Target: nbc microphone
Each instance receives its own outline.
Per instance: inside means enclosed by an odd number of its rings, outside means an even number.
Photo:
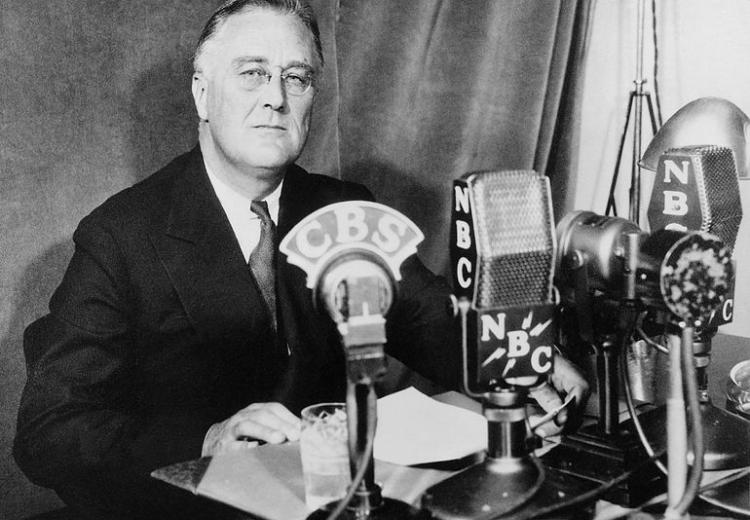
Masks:
[[[648,209],[648,220],[652,230],[658,228],[702,231],[712,233],[720,238],[731,252],[734,247],[742,217],[742,212],[736,158],[731,148],[715,145],[696,145],[668,149],[658,157],[654,185]],[[692,343],[705,441],[704,466],[710,470],[737,468],[750,464],[750,448],[735,440],[750,436],[750,428],[734,415],[713,405],[709,393],[708,371],[711,360],[712,340],[719,326],[729,323],[733,320],[735,280],[732,276],[724,302],[701,327],[697,328]],[[659,433],[661,424],[649,425],[650,429]]]
[[[454,289],[461,323],[464,385],[466,393],[482,400],[483,412],[488,422],[488,452],[484,461],[430,488],[423,497],[422,505],[439,519],[491,518],[524,508],[536,508],[544,506],[549,476],[539,461],[529,450],[525,398],[539,384],[545,385],[554,361],[556,293],[553,283],[555,255],[555,240],[548,178],[532,170],[471,172],[454,182],[451,227],[451,254]]]
[[[533,171],[520,171],[473,172],[454,182],[454,203],[452,217],[451,240],[454,292],[460,304],[467,305],[465,387],[472,394],[482,394],[513,385],[524,387],[536,384],[541,377],[551,371],[555,333],[554,317],[556,292],[554,286],[555,239],[548,178]]]
[[[670,229],[685,231],[704,231],[717,236],[731,251],[734,247],[742,217],[742,210],[737,169],[733,152],[729,148],[713,145],[698,145],[669,149],[659,157],[654,184],[647,215],[651,230]],[[732,322],[734,301],[733,289],[719,312],[715,313],[706,326],[710,329]]]

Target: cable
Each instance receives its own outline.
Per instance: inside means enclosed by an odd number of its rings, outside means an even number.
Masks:
[[[657,123],[660,128],[662,125],[662,116],[660,98],[658,84],[658,52],[657,31],[656,0],[652,0],[651,4],[652,10],[652,30],[654,54],[653,79],[654,85],[654,96],[657,113]]]
[[[750,517],[750,509],[734,506],[713,498],[701,494],[698,498],[712,505],[733,513],[747,517]],[[750,467],[743,468],[745,469],[740,470],[706,486],[701,488],[701,492],[725,485],[746,476],[750,473]]]
[[[636,325],[635,329],[641,339],[642,339],[648,344],[656,349],[663,354],[668,354],[669,352],[665,346],[655,341],[649,336],[645,332],[640,325]]]
[[[647,465],[655,461],[665,453],[660,452],[651,457],[643,461],[634,468],[603,484],[592,490],[574,497],[569,500],[554,504],[530,513],[526,515],[518,515],[510,517],[506,520],[528,520],[544,516],[548,516],[552,513],[578,505],[595,500],[612,488],[632,477],[634,473],[640,470]]]
[[[704,492],[736,481],[750,474],[750,467],[746,467],[710,483],[700,487],[699,491]],[[743,508],[729,505],[721,502],[710,497],[699,495],[700,498],[706,502],[734,513],[740,514],[746,516],[750,516],[750,510]],[[654,497],[638,507],[640,509],[663,502],[667,498],[666,493]]]
[[[616,520],[630,514],[661,503],[667,499],[667,494],[663,493],[652,498],[636,507],[630,508],[625,508],[621,506],[613,505],[598,512],[593,520]],[[726,476],[713,482],[701,487],[700,490],[702,492],[731,483],[750,474],[750,467],[748,467]],[[750,510],[745,509],[732,506],[727,506],[728,511],[746,516],[750,516]],[[711,503],[706,497],[699,495],[701,499]]]

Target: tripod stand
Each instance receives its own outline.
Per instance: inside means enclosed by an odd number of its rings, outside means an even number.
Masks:
[[[632,111],[634,116],[633,137],[633,156],[631,174],[631,183],[629,193],[629,219],[639,225],[640,216],[640,162],[642,146],[642,129],[643,101],[644,97],[647,103],[653,136],[662,122],[657,120],[652,103],[651,94],[643,88],[646,81],[643,77],[643,59],[645,12],[645,0],[639,0],[637,14],[638,23],[637,30],[636,77],[633,82],[634,86],[629,95],[624,128],[620,138],[616,160],[611,182],[605,215],[618,216],[614,197],[620,166]]]

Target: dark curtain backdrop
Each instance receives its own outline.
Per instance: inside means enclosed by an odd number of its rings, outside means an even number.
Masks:
[[[453,179],[471,170],[532,168],[547,172],[553,180],[556,215],[568,208],[567,173],[574,165],[575,124],[589,2],[537,0],[382,0],[376,1],[312,0],[321,22],[327,64],[317,100],[311,136],[300,163],[310,170],[367,184],[381,201],[405,213],[421,227],[427,237],[419,252],[429,267],[447,273],[450,186]],[[201,26],[218,2],[202,0],[130,0],[122,3],[97,0],[0,0],[0,204],[0,288],[0,518],[18,519],[58,504],[53,495],[29,484],[13,464],[10,452],[20,391],[25,380],[21,340],[23,328],[46,311],[46,305],[72,253],[71,236],[78,221],[111,194],[143,178],[196,142],[196,119],[190,94],[190,57]]]
[[[589,2],[427,0],[362,2],[342,0],[338,3],[320,0],[318,11],[327,14],[329,57],[326,73],[329,90],[321,98],[334,105],[317,119],[326,130],[317,134],[305,157],[316,169],[367,184],[381,201],[405,213],[421,227],[427,238],[419,250],[430,268],[447,274],[450,182],[466,172],[488,169],[533,169],[546,173],[548,164],[555,164],[555,203],[563,211],[570,160],[552,147],[554,141],[571,130],[576,105],[563,103],[563,92],[575,93],[578,89],[564,87],[576,79],[576,59],[576,33],[585,23]],[[338,92],[338,98],[330,98],[332,90]],[[566,112],[558,125],[561,109]]]

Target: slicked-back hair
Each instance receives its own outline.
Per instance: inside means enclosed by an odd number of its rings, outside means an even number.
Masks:
[[[319,28],[315,14],[310,5],[304,0],[228,0],[217,9],[208,20],[202,31],[197,43],[193,61],[194,70],[198,70],[198,60],[207,41],[211,39],[226,20],[233,15],[249,9],[265,9],[275,11],[281,14],[295,15],[309,31],[313,39],[316,54],[321,68],[324,63]]]

